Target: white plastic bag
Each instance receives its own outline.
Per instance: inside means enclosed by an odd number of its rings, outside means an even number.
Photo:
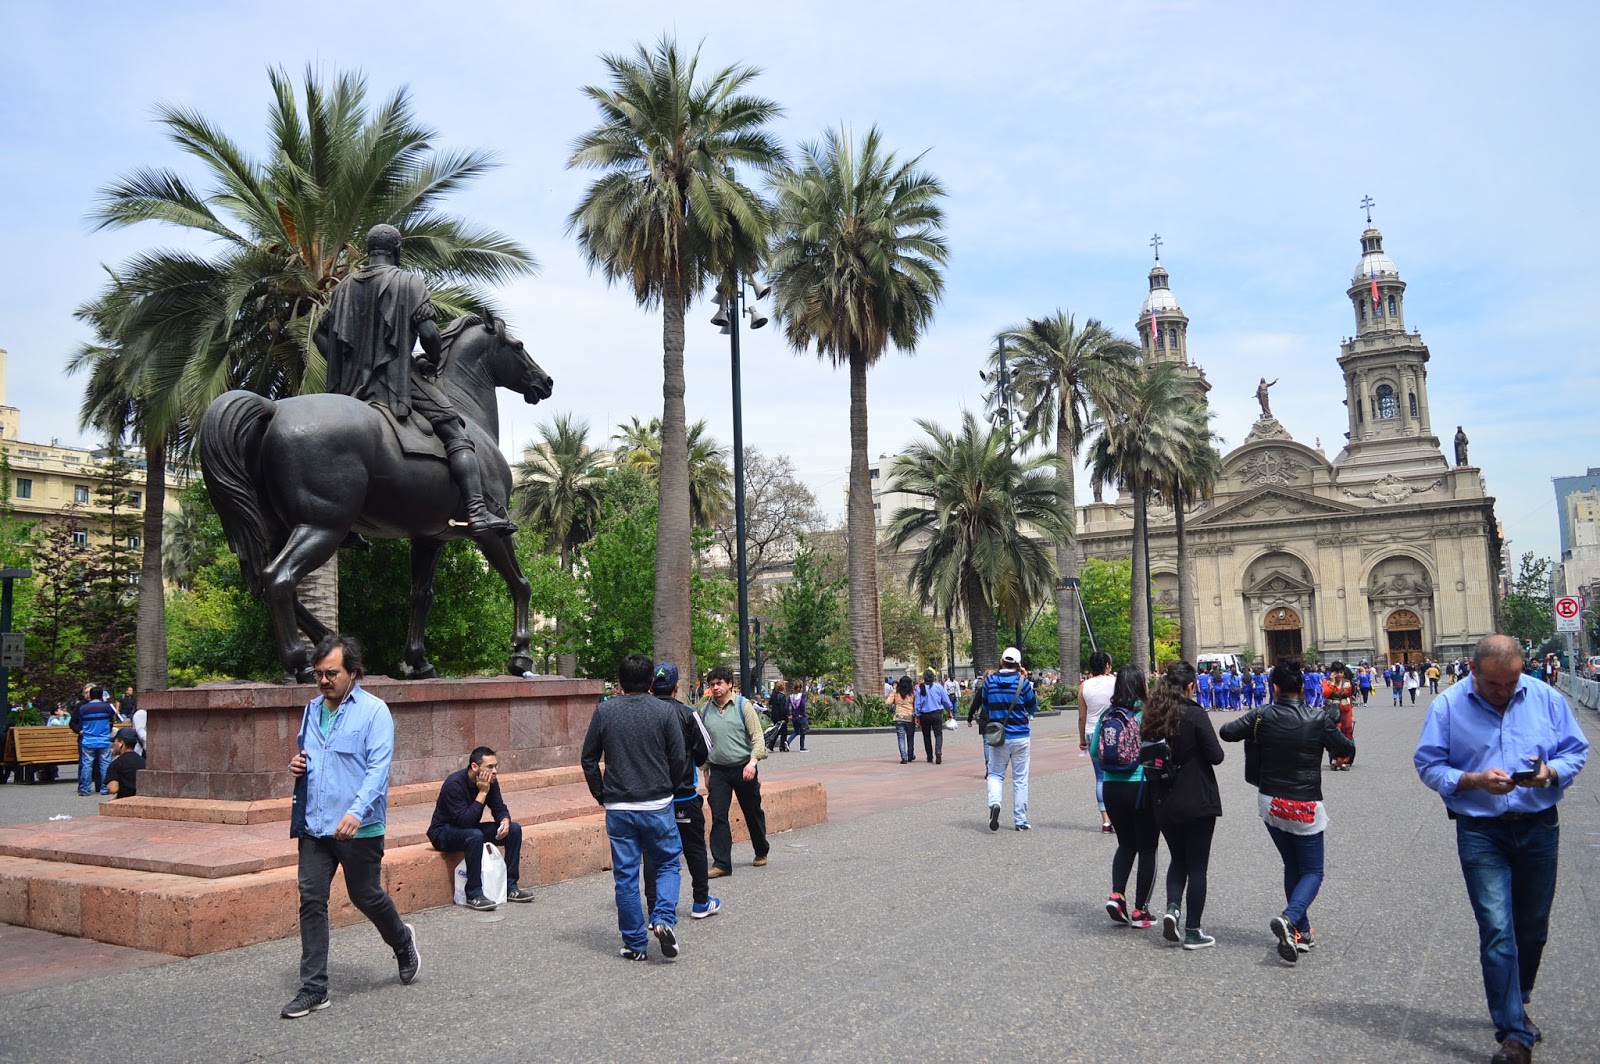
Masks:
[[[507,902],[508,883],[505,863],[498,847],[491,843],[485,843],[481,872],[483,895],[498,906]],[[466,893],[467,867],[465,859],[456,866],[454,876],[454,903],[459,906],[465,906],[467,901]]]
[[[945,730],[950,731],[955,731],[959,729],[956,721],[953,717],[946,720],[944,726]]]

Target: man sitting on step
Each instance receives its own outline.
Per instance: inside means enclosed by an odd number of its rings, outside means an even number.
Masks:
[[[484,895],[482,881],[482,859],[486,842],[504,845],[507,880],[507,901],[529,903],[535,896],[518,885],[522,828],[511,820],[497,781],[498,760],[494,751],[485,745],[472,750],[468,766],[447,776],[442,785],[427,836],[431,844],[441,852],[464,851],[467,873],[466,892],[468,908],[485,911],[496,909],[496,903]],[[486,811],[492,815],[492,821],[482,820]]]

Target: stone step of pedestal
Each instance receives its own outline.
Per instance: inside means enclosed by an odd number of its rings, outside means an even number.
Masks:
[[[211,799],[159,798],[142,795],[101,804],[99,812],[102,816],[239,825],[249,825],[289,821],[291,813],[291,798],[242,801]],[[529,790],[583,783],[582,769],[576,765],[558,768],[506,773],[498,777],[502,794],[507,796]],[[392,786],[389,791],[389,808],[434,803],[440,790],[437,781]]]
[[[179,956],[195,956],[298,934],[298,901],[293,842],[282,836],[282,823],[254,828],[275,836],[243,860],[260,860],[256,870],[218,876],[194,874],[207,859],[166,857],[173,868],[189,867],[190,874],[132,868],[137,844],[116,856],[100,831],[64,830],[69,845],[89,847],[92,838],[105,863],[87,863],[63,858],[62,841],[46,838],[48,830],[95,823],[127,832],[142,826],[138,819],[107,817],[5,828],[0,831],[32,831],[28,856],[0,856],[0,922]],[[540,822],[525,821],[517,803],[507,801],[515,818],[524,823],[521,881],[524,886],[548,884],[608,869],[609,849],[602,815],[584,789],[585,811]],[[384,884],[402,913],[453,903],[453,870],[461,855],[436,852],[425,842],[403,843],[399,834],[391,836],[384,860]],[[825,786],[815,781],[788,780],[763,783],[763,803],[769,834],[820,824],[828,820]],[[147,821],[162,826],[168,845],[181,846],[184,837],[202,829],[241,835],[239,826]],[[348,900],[341,877],[335,877],[329,917],[336,927],[363,919]],[[748,834],[736,804],[730,815],[735,839],[747,840]],[[285,851],[291,856],[287,864],[276,861]],[[114,855],[125,862],[119,866],[108,862]]]

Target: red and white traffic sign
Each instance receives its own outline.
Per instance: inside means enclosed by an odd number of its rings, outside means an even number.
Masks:
[[[1556,631],[1561,632],[1576,632],[1581,630],[1580,616],[1582,607],[1579,598],[1570,596],[1563,596],[1555,600],[1554,609],[1556,620]]]

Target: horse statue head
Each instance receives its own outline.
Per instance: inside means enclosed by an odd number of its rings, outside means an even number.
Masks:
[[[530,406],[550,397],[554,381],[532,358],[521,341],[510,334],[502,320],[486,312],[482,315],[467,315],[453,320],[441,332],[445,353],[440,378],[463,415],[483,426],[498,439],[498,416],[494,390],[502,387],[522,396]]]

